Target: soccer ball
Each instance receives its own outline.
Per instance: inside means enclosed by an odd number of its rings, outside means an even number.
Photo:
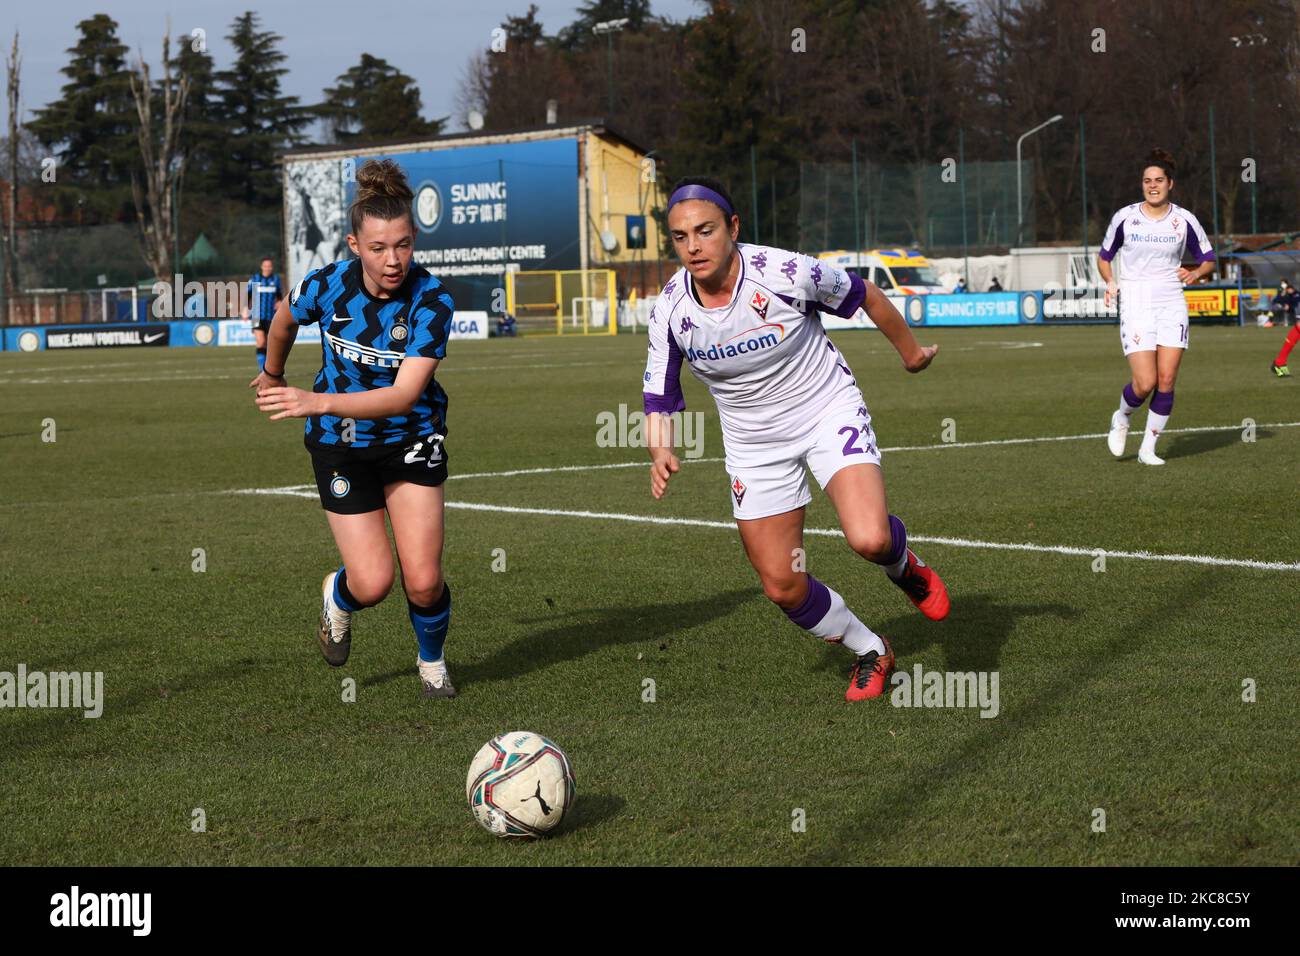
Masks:
[[[568,758],[557,745],[545,737],[526,731],[499,734],[483,746],[472,760],[466,783],[466,795],[471,811],[482,826],[497,837],[541,837],[558,825],[571,805],[575,792],[575,782]]]

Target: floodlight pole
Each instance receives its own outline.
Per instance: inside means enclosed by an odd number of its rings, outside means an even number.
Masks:
[[[1060,113],[1047,120],[1018,137],[1016,148],[1017,185],[1017,246],[1023,245],[1023,207],[1022,184],[1021,153],[1022,143],[1027,137],[1051,124],[1064,119]]]
[[[593,25],[592,30],[595,35],[605,35],[607,39],[608,104],[608,112],[612,115],[614,108],[614,77],[612,67],[612,37],[614,33],[622,30],[629,22],[631,18],[622,18],[597,23]]]

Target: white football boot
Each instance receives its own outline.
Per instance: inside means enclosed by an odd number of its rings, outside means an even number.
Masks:
[[[1129,417],[1117,409],[1113,414],[1109,433],[1107,437],[1108,447],[1112,455],[1117,458],[1122,457],[1125,451],[1126,442],[1129,431]]]
[[[451,698],[456,696],[456,691],[450,679],[445,659],[433,662],[425,662],[417,656],[417,667],[423,687],[422,694],[423,698]]]
[[[1157,456],[1153,448],[1148,449],[1145,444],[1140,448],[1137,458],[1142,464],[1156,466],[1165,464],[1165,460]]]
[[[335,604],[332,598],[337,570],[326,575],[322,584],[322,608],[318,632],[318,642],[323,656],[331,666],[338,667],[346,663],[350,652],[351,626],[351,613],[340,608]]]

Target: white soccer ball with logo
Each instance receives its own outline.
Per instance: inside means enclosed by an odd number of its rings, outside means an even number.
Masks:
[[[558,826],[571,805],[575,794],[575,782],[567,756],[555,743],[540,735],[525,731],[515,731],[496,736],[482,747],[472,761],[466,781],[466,795],[471,811],[482,826],[496,836],[532,838],[542,836]]]

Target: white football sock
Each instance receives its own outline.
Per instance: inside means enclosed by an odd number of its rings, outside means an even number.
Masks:
[[[785,611],[791,619],[812,634],[824,640],[842,639],[842,643],[856,654],[861,655],[873,650],[881,655],[885,654],[885,646],[880,637],[856,617],[839,594],[808,574],[809,594],[802,607]]]
[[[1159,415],[1153,412],[1149,412],[1142,442],[1142,448],[1153,453],[1160,433],[1163,432],[1170,416],[1166,415]]]

